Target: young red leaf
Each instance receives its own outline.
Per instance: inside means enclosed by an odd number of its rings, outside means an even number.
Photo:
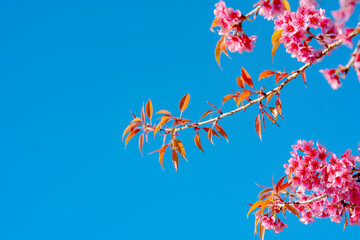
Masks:
[[[264,79],[262,78],[267,78],[275,74],[275,72],[270,70],[266,70],[262,72],[259,76],[259,80]]]
[[[278,193],[279,193],[280,188],[283,182],[286,177],[287,176],[283,176],[277,183],[276,185],[275,192]]]
[[[149,99],[146,105],[146,115],[147,115],[149,119],[151,119],[153,114],[153,108],[151,100]]]
[[[172,158],[173,164],[176,170],[177,173],[179,161],[177,152],[174,150],[172,150]]]
[[[344,226],[343,230],[344,232],[348,224],[346,212],[345,211],[344,222]]]
[[[134,129],[131,131],[130,132],[125,141],[125,149],[127,144],[131,139],[131,138],[135,136],[140,130],[141,129]]]
[[[275,121],[271,115],[265,111],[264,112],[267,117],[271,122],[275,123]]]
[[[261,123],[260,114],[258,114],[255,120],[255,125],[256,131],[261,141],[262,141],[261,132]]]
[[[142,150],[144,141],[144,134],[146,133],[142,133],[139,138],[139,149],[141,154],[142,154]]]
[[[233,94],[229,94],[227,95],[223,98],[222,103],[223,104],[227,101],[229,100],[237,97],[238,96]]]
[[[202,119],[209,114],[215,112],[211,110],[206,111],[204,114],[203,114],[199,120],[200,122],[201,120]]]
[[[307,81],[306,77],[305,70],[301,72],[301,75],[304,81],[305,85],[306,88],[307,86]]]
[[[220,133],[218,134],[221,134],[225,139],[226,137],[227,142],[228,140],[228,138],[226,133],[220,125],[216,124],[215,125],[216,130]]]
[[[243,68],[242,69],[242,75],[241,75],[243,79],[249,86],[253,88],[253,83],[251,78],[248,72]]]
[[[194,138],[194,141],[196,145],[201,151],[205,152],[202,147],[200,139],[200,136],[198,132],[196,132],[196,134]]]
[[[240,76],[241,77],[237,77],[237,84],[240,88],[244,89],[245,87],[243,78]]]
[[[259,198],[262,194],[263,194],[267,193],[273,190],[272,188],[265,188],[267,189],[263,189],[258,195]]]
[[[264,130],[265,130],[265,120],[263,112],[260,113],[262,118]]]
[[[190,94],[187,94],[183,96],[179,103],[179,108],[182,113],[187,107],[190,100]]]
[[[278,97],[276,101],[276,109],[278,113],[281,117],[282,118],[283,118],[282,113],[282,106],[280,98]]]

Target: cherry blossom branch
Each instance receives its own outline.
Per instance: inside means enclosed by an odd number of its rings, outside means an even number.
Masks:
[[[262,6],[260,5],[258,6],[257,7],[247,14],[244,16],[247,18],[254,14],[255,14],[259,11]]]
[[[326,194],[319,196],[308,200],[306,201],[293,203],[293,204],[302,205],[317,201],[318,200],[322,199],[326,197],[328,197],[328,195]]]
[[[351,57],[349,61],[345,66],[341,68],[344,72],[345,74],[349,71],[350,67],[354,64],[355,60],[355,58],[359,50],[360,46],[360,40],[359,40],[355,49],[351,55]]]
[[[246,109],[256,103],[260,102],[270,95],[274,93],[278,92],[284,87],[292,80],[294,79],[310,66],[314,64],[310,63],[306,63],[300,68],[295,72],[289,76],[287,76],[285,81],[275,88],[266,93],[263,93],[262,96],[258,97],[258,98],[251,101],[245,105],[233,110],[226,113],[222,113],[220,116],[198,123],[192,124],[188,124],[184,126],[179,128],[175,128],[174,132],[178,132],[189,128],[193,128],[210,123],[216,122],[220,120],[221,119],[234,114],[238,112]],[[328,53],[334,48],[339,46],[343,43],[343,39],[341,39],[329,45],[328,46],[328,47],[322,51],[320,55],[316,58],[319,59]],[[349,34],[349,38],[351,38],[359,34],[360,34],[360,28],[356,28],[354,31]],[[172,131],[172,128],[168,129],[163,129],[164,131],[168,132]]]

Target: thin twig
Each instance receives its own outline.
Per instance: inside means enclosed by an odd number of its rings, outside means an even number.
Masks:
[[[247,108],[256,103],[260,102],[270,95],[274,93],[279,91],[285,86],[292,80],[296,78],[299,75],[306,69],[312,65],[314,64],[310,63],[306,63],[300,68],[295,72],[286,78],[286,80],[281,84],[275,88],[259,97],[258,98],[251,101],[249,103],[234,110],[224,113],[217,117],[198,123],[193,124],[189,124],[179,128],[175,128],[174,132],[177,132],[190,128],[198,127],[209,123],[216,122],[221,119],[243,110],[247,109]],[[333,49],[336,47],[341,45],[343,41],[341,38],[340,40],[328,45],[328,47],[322,51],[318,58],[319,59],[328,53]],[[351,38],[359,34],[360,32],[360,28],[356,28],[349,36]],[[171,128],[162,130],[169,132],[173,129]]]
[[[351,55],[351,57],[349,61],[345,66],[341,68],[342,72],[343,70],[345,74],[349,71],[350,67],[354,64],[355,60],[355,58],[359,50],[360,46],[360,40],[359,40],[355,49]]]

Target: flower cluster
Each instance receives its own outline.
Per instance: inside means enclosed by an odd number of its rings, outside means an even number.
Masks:
[[[220,27],[219,35],[225,35],[225,45],[230,52],[237,52],[241,53],[244,51],[252,52],[257,36],[247,36],[244,32],[242,28],[242,23],[246,18],[239,10],[235,10],[232,8],[227,8],[224,1],[221,1],[215,4],[216,9],[214,10],[215,18],[213,25],[214,26]]]
[[[256,6],[260,5],[261,7],[259,11],[259,15],[264,16],[264,18],[268,20],[272,20],[278,17],[284,13],[285,9],[285,8],[284,4],[282,0],[271,0],[273,1],[267,0],[261,0],[254,6]]]
[[[326,80],[327,80],[331,87],[332,88],[335,90],[341,87],[342,85],[340,81],[339,74],[339,70],[337,69],[323,69],[325,70],[320,70],[320,71],[323,75]]]
[[[275,233],[279,233],[285,230],[284,229],[284,228],[288,228],[288,225],[280,221],[280,218],[277,218],[277,221],[273,214],[271,217],[263,215],[256,213],[256,215],[259,219],[262,225],[267,229],[273,230]]]
[[[344,27],[346,22],[349,20],[350,16],[354,13],[355,7],[356,4],[360,2],[359,0],[341,0],[339,1],[340,5],[340,9],[336,11],[332,11],[332,14],[335,20],[336,24],[338,28],[342,28]]]
[[[282,30],[280,42],[284,44],[287,52],[291,54],[292,57],[296,57],[300,62],[315,62],[318,58],[320,54],[321,50],[315,50],[314,47],[310,46],[310,41],[314,38],[318,40],[322,45],[326,46],[334,41],[337,31],[331,19],[325,16],[325,10],[321,9],[315,9],[315,6],[308,1],[302,0],[299,7],[296,12],[291,12],[286,11],[282,16],[275,20],[275,30]],[[310,29],[320,29],[322,33],[315,35],[310,32]]]
[[[307,142],[299,140],[297,144],[291,147],[295,151],[291,152],[292,158],[290,158],[289,163],[284,165],[289,179],[292,179],[292,187],[296,188],[296,199],[301,202],[309,200],[313,198],[320,197],[315,201],[311,201],[306,204],[294,204],[301,216],[300,220],[304,223],[315,222],[314,218],[331,218],[331,221],[339,223],[344,215],[349,215],[349,225],[360,224],[360,170],[356,164],[360,161],[360,157],[352,155],[349,149],[344,154],[339,157],[332,153],[328,152],[325,147],[319,144],[315,147],[312,141]],[[310,191],[312,194],[305,194]],[[330,156],[329,162],[326,160]],[[299,151],[303,153],[300,156]]]

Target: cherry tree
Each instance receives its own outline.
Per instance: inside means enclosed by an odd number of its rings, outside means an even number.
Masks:
[[[360,41],[354,45],[354,38],[360,34],[360,26],[347,26],[347,22],[354,12],[358,0],[339,0],[340,8],[328,15],[315,0],[301,0],[298,7],[292,10],[288,1],[278,0],[260,0],[249,13],[245,14],[227,6],[223,0],[215,4],[214,17],[210,30],[220,36],[215,49],[215,59],[221,69],[220,58],[222,54],[229,57],[230,53],[250,54],[256,45],[257,36],[249,36],[242,27],[254,21],[260,16],[274,23],[274,32],[271,38],[273,61],[280,43],[284,46],[289,56],[304,64],[299,68],[289,72],[265,69],[258,77],[260,84],[263,79],[274,79],[275,87],[267,92],[262,85],[255,84],[251,75],[245,68],[241,68],[241,75],[235,79],[238,88],[222,98],[223,105],[233,101],[236,107],[230,111],[224,112],[218,107],[208,102],[210,109],[205,111],[197,122],[182,117],[189,104],[190,94],[183,96],[179,103],[180,116],[177,116],[166,110],[160,110],[155,113],[161,117],[157,123],[153,121],[153,105],[150,99],[142,108],[140,116],[132,114],[133,118],[123,134],[126,146],[134,136],[139,135],[138,142],[140,152],[142,152],[144,141],[148,141],[150,134],[163,137],[163,145],[152,153],[159,153],[159,161],[162,168],[165,152],[170,150],[173,164],[177,171],[179,164],[179,156],[187,160],[184,143],[178,138],[184,129],[194,129],[194,144],[204,152],[199,132],[205,132],[209,141],[213,143],[213,137],[229,139],[220,123],[222,119],[253,106],[260,108],[255,118],[255,131],[262,142],[262,131],[267,121],[278,126],[278,119],[283,117],[282,111],[281,92],[291,81],[300,75],[306,86],[307,82],[305,70],[319,62],[339,47],[349,47],[354,49],[347,62],[335,68],[331,66],[320,71],[331,87],[335,90],[341,87],[341,79],[345,78],[350,70],[355,70],[360,81]],[[254,213],[255,221],[255,231],[263,240],[266,229],[279,233],[289,226],[284,222],[287,211],[298,217],[303,224],[314,222],[316,218],[330,218],[331,222],[344,223],[344,230],[348,225],[360,225],[360,156],[353,155],[349,149],[340,156],[327,150],[324,145],[310,141],[300,140],[292,147],[291,156],[287,164],[284,164],[285,175],[276,182],[272,180],[272,187],[263,187],[258,196],[258,200],[251,204],[248,214]]]

